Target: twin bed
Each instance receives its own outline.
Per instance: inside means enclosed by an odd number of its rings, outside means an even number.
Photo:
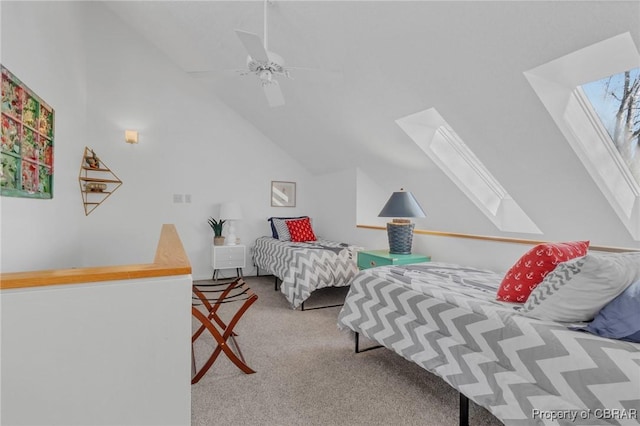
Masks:
[[[571,328],[580,328],[585,324],[567,324],[537,319],[524,315],[516,309],[519,305],[496,300],[496,292],[503,276],[490,271],[434,262],[399,266],[384,266],[362,271],[354,279],[338,320],[339,327],[361,334],[439,376],[461,393],[461,402],[471,400],[486,408],[506,425],[640,425],[640,344],[606,338]]]
[[[358,271],[357,264],[357,252],[359,248],[349,244],[321,239],[305,242],[282,241],[276,238],[264,236],[257,239],[254,251],[254,261],[258,269],[258,273],[265,272],[274,276],[281,281],[280,287],[281,291],[294,309],[300,308],[304,309],[304,303],[314,291],[322,288],[348,286],[356,275]]]
[[[558,261],[555,244],[545,248],[552,257],[552,269],[541,273],[541,283],[528,290],[526,304],[497,300],[510,291],[516,297],[524,291],[517,279],[529,279],[518,272],[518,267],[540,272],[535,264],[546,255],[536,246],[513,267],[514,274],[504,276],[491,271],[446,263],[430,262],[399,266],[383,266],[359,271],[357,267],[357,246],[319,239],[307,242],[282,241],[274,237],[261,237],[256,242],[254,257],[256,267],[282,280],[281,290],[294,309],[301,307],[314,290],[332,286],[351,286],[338,318],[338,328],[355,332],[357,353],[359,335],[363,335],[437,375],[461,394],[460,424],[466,424],[469,399],[487,409],[506,425],[640,425],[640,330],[640,252],[599,257],[587,253],[588,242],[571,243],[560,248],[569,256]],[[627,319],[626,328],[635,330],[632,341],[602,337],[603,333],[585,332],[601,317],[589,322],[604,306],[625,294],[632,281],[635,289],[631,304],[615,306],[614,316]],[[585,317],[572,323],[554,316]],[[504,285],[508,278],[515,280],[511,289]],[[611,329],[621,329],[615,321]]]

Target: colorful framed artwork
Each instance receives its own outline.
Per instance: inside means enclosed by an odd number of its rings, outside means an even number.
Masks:
[[[0,110],[1,115],[0,152],[1,165],[0,172],[0,195],[4,196],[49,199],[53,197],[53,161],[54,139],[54,110],[7,69],[0,65],[1,73],[1,88],[2,102]]]
[[[296,207],[296,182],[275,181],[271,181],[271,207]]]

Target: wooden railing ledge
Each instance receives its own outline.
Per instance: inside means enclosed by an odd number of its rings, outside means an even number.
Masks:
[[[95,267],[61,269],[7,273],[0,274],[0,290],[58,285],[74,284],[105,281],[137,279],[154,277],[184,275],[191,274],[192,270],[190,263],[174,224],[164,224],[161,229],[160,237],[157,247],[153,263]]]
[[[517,244],[536,245],[547,242],[542,240],[526,239],[492,236],[487,236],[472,234],[458,233],[419,229],[414,229],[414,234],[448,237],[455,238],[462,238],[498,242]],[[590,250],[606,252],[619,252],[640,251],[638,248],[629,248],[595,245],[589,245]],[[386,226],[372,225],[368,225],[358,224],[356,228],[378,230],[386,230]]]

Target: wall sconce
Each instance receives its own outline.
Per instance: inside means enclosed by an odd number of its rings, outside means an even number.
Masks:
[[[138,132],[134,130],[125,130],[125,141],[128,143],[133,144],[137,144],[138,142]]]

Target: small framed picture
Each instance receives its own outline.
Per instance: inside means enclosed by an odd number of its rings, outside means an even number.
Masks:
[[[296,207],[296,182],[276,181],[271,181],[271,207]]]

